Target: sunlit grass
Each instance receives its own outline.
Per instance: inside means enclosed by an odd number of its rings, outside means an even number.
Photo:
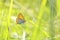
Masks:
[[[60,17],[60,7],[59,9],[60,5],[59,6],[60,2],[59,4],[60,1],[58,0],[57,0],[55,6],[56,4],[56,7],[52,7],[56,9],[57,13],[56,15],[55,12],[56,11],[51,10],[50,6],[52,5],[48,3],[51,1],[47,0],[32,0],[34,1],[30,0],[29,1],[27,0],[10,0],[8,5],[4,5],[9,1],[5,2],[4,1],[0,2],[1,7],[0,8],[1,8],[0,11],[0,40],[50,40],[51,39],[52,40],[54,38],[54,40],[59,40],[59,38],[55,38],[55,36],[58,34],[52,33],[52,34],[50,33],[54,31],[57,32],[57,30],[59,34],[59,31],[55,28],[55,24],[52,23],[56,21],[55,20],[54,18],[57,16]],[[22,13],[24,17],[26,22],[23,24],[16,24],[16,19],[17,15],[21,12]],[[55,15],[55,17],[52,16]],[[53,13],[51,12],[53,11]],[[39,2],[40,1],[42,2]]]

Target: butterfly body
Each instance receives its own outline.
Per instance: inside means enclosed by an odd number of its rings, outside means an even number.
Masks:
[[[22,14],[18,14],[18,16],[16,20],[17,24],[21,24],[25,23],[25,20]]]

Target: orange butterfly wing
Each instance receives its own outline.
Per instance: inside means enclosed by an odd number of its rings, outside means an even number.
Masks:
[[[19,19],[24,19],[23,15],[20,13],[18,16]]]
[[[22,19],[22,22],[24,20],[25,21],[23,16],[20,12],[20,14],[18,14],[18,16],[16,20],[17,24],[19,21],[19,19]]]

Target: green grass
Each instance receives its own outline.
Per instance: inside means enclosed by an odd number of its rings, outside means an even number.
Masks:
[[[12,32],[13,33],[16,33],[15,36],[18,34],[18,36],[22,36],[23,35],[23,31],[27,32],[26,33],[26,40],[44,40],[48,39],[49,40],[49,39],[54,40],[60,40],[60,38],[53,38],[57,35],[60,35],[59,32],[60,34],[59,30],[56,29],[60,29],[58,24],[60,24],[59,22],[57,23],[54,22],[56,21],[57,22],[59,19],[60,21],[60,4],[59,6],[60,2],[59,0],[29,0],[30,1],[26,0],[8,0],[6,1],[2,0],[0,3],[0,40],[21,40],[21,38],[15,38],[11,37]],[[17,17],[17,15],[21,12],[22,13],[26,21],[24,24],[16,24],[16,22],[14,18],[13,19],[10,17]],[[57,24],[57,28],[55,27]],[[52,2],[54,1],[54,3]],[[7,2],[7,6],[6,4]],[[9,27],[9,31],[8,29]],[[56,19],[57,17],[57,20]]]

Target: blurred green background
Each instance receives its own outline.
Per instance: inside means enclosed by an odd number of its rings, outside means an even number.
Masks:
[[[60,0],[0,0],[0,40],[60,40]],[[24,24],[16,24],[16,20],[17,16],[19,13],[22,13],[26,21]]]

